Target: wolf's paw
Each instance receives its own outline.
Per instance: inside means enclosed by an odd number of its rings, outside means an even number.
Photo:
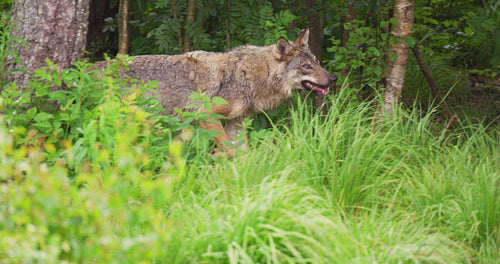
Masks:
[[[237,156],[236,154],[237,151],[231,148],[224,148],[224,151],[222,151],[218,148],[214,148],[212,151],[212,152],[211,156],[217,158],[224,158],[231,159]]]

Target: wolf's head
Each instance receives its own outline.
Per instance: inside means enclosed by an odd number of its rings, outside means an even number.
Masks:
[[[285,80],[292,88],[299,89],[311,90],[318,96],[326,96],[329,92],[329,87],[333,86],[337,78],[335,75],[330,73],[321,66],[318,60],[311,51],[308,44],[309,30],[305,29],[295,42],[290,42],[283,38],[280,38],[277,43],[275,48],[276,58],[287,65],[284,74]]]

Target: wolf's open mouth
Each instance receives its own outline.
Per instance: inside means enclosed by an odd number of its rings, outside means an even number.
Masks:
[[[329,88],[325,86],[323,86],[307,81],[303,81],[302,83],[303,87],[314,92],[317,96],[326,96],[329,92]]]

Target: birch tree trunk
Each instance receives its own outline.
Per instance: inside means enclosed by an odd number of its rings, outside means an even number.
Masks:
[[[392,25],[391,35],[397,39],[397,42],[393,44],[390,52],[397,54],[397,60],[390,62],[386,83],[384,97],[383,113],[378,113],[381,114],[392,115],[394,106],[398,104],[402,92],[408,60],[409,48],[405,41],[406,37],[409,37],[411,28],[414,20],[414,0],[394,0],[394,17],[399,23]]]
[[[121,54],[128,54],[129,48],[129,0],[120,0],[119,3],[119,7],[118,26],[119,36],[118,53]]]
[[[35,69],[44,66],[46,58],[48,58],[58,65],[61,69],[69,67],[73,62],[77,60],[82,51],[85,47],[88,23],[89,9],[89,0],[14,0],[12,4],[12,18],[15,28],[11,33],[13,37],[24,39],[31,45],[27,48],[20,46],[16,47],[19,57],[26,67],[26,69],[29,73],[33,73]],[[11,81],[15,81],[18,86],[24,86],[27,82],[29,75],[21,72],[17,72],[12,74],[8,77]],[[13,67],[20,67],[20,65],[13,65]]]

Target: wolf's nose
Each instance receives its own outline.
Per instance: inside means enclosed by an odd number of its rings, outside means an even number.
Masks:
[[[328,75],[328,79],[331,84],[334,84],[336,82],[337,78],[337,76],[333,74],[329,73]]]

